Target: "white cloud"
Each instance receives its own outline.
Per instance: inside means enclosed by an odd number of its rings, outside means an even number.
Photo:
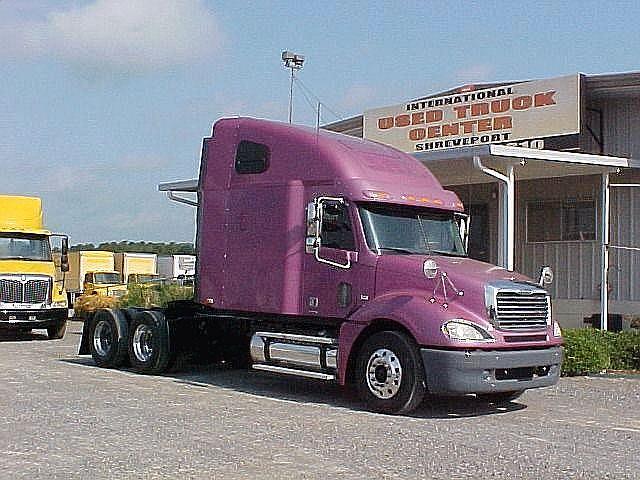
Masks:
[[[73,9],[49,12],[44,21],[6,21],[0,24],[0,55],[15,57],[53,56],[77,68],[95,72],[140,73],[165,69],[188,63],[215,53],[221,47],[222,35],[213,15],[200,0],[95,0],[90,3]]]

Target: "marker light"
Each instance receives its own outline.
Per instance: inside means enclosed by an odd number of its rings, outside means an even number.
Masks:
[[[371,199],[389,199],[392,197],[389,193],[382,191],[368,190],[363,191],[364,196]]]

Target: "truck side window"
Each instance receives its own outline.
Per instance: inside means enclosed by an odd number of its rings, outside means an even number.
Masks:
[[[337,204],[325,204],[323,214],[321,234],[321,245],[324,247],[333,248],[351,251],[355,251],[355,242],[349,217],[348,210],[345,205]]]
[[[236,152],[235,165],[236,172],[240,174],[257,174],[265,172],[269,166],[269,162],[270,152],[267,146],[263,144],[256,143],[249,141],[241,141],[238,145]]]

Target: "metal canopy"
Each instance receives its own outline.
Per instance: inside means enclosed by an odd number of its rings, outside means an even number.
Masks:
[[[517,179],[522,180],[585,175],[600,175],[607,172],[615,172],[618,168],[640,167],[640,162],[625,158],[608,156],[533,149],[500,145],[484,145],[428,152],[417,152],[412,155],[430,169],[443,185],[459,185],[489,183],[496,180],[474,168],[473,157],[480,158],[487,167],[505,171],[509,165],[513,165]]]

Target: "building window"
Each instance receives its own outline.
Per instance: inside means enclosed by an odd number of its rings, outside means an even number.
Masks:
[[[595,240],[596,218],[596,204],[594,200],[567,200],[563,201],[542,201],[528,202],[526,210],[526,232],[527,242],[568,241],[586,241]]]
[[[235,169],[238,174],[257,174],[265,172],[269,165],[269,159],[270,153],[268,147],[265,145],[248,141],[241,141],[238,145],[236,153],[235,164]]]

